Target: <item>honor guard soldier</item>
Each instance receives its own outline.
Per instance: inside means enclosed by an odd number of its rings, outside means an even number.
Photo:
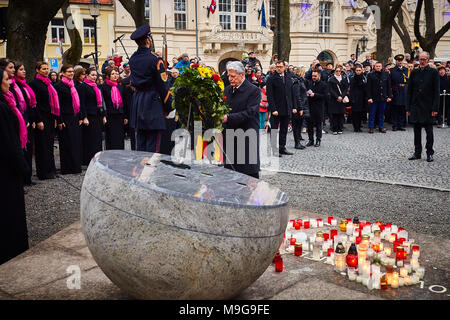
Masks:
[[[166,129],[165,113],[171,112],[172,99],[163,59],[150,51],[151,41],[151,35],[150,26],[147,24],[138,28],[131,36],[132,40],[136,41],[138,48],[136,52],[130,58],[129,63],[131,70],[130,83],[135,89],[131,113],[131,126],[135,129],[137,136],[137,151],[159,152],[162,132]]]
[[[401,53],[393,58],[396,60],[396,66],[390,69],[390,73],[391,83],[393,95],[392,105],[392,109],[393,131],[405,131],[406,119],[406,110],[405,110],[407,91],[408,73],[408,69],[402,65],[405,57]]]

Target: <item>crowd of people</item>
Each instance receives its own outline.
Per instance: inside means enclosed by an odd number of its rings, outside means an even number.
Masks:
[[[167,69],[163,67],[160,53],[150,53],[147,30],[141,34],[138,28],[137,42],[140,47],[129,62],[124,63],[119,54],[110,55],[101,68],[63,65],[59,72],[50,70],[47,61],[36,62],[34,79],[27,84],[24,64],[4,58],[0,59],[1,90],[0,95],[0,126],[3,151],[0,158],[0,178],[2,182],[1,203],[6,204],[6,215],[0,225],[0,264],[28,249],[23,185],[32,185],[32,161],[34,152],[36,175],[39,180],[54,179],[57,173],[54,154],[56,136],[59,142],[60,174],[81,174],[83,166],[87,166],[96,153],[103,150],[103,139],[106,150],[125,149],[125,136],[129,136],[132,150],[150,150],[170,154],[171,148],[170,135],[163,136],[167,141],[161,144],[161,132],[168,128],[178,127],[175,113],[165,109],[171,102],[169,89],[180,74],[193,64],[203,64],[198,57],[190,58],[187,53],[173,58]],[[367,56],[365,61],[357,61],[354,56],[344,64],[322,64],[315,59],[309,67],[290,65],[274,56],[266,73],[253,51],[242,55],[242,61],[228,66],[221,76],[227,88],[224,94],[229,96],[233,111],[223,119],[230,129],[237,124],[235,111],[244,112],[250,96],[259,106],[259,118],[247,126],[259,130],[279,129],[278,156],[294,154],[287,149],[287,134],[291,125],[296,149],[304,149],[311,146],[320,147],[323,133],[327,133],[326,120],[333,135],[343,134],[345,123],[351,123],[355,132],[361,132],[366,124],[371,135],[377,130],[386,134],[385,120],[393,125],[392,131],[404,130],[408,121],[414,124],[416,150],[410,160],[419,159],[421,152],[420,132],[423,126],[427,133],[427,160],[432,161],[433,149],[432,124],[450,123],[449,97],[444,115],[443,95],[436,107],[436,88],[450,92],[450,62],[440,63],[429,59],[428,54],[419,55],[419,60],[411,60],[410,55],[397,55],[394,61],[385,66]],[[160,112],[166,120],[155,129],[151,117],[144,124],[129,125],[132,111],[139,114],[137,99],[156,101],[159,97],[165,108]],[[145,73],[139,74],[139,66],[149,62],[148,56],[155,60],[145,68],[156,68],[160,73],[148,78]],[[259,177],[259,164],[246,174]],[[302,146],[302,133],[308,133],[308,142]],[[430,104],[433,109],[433,114],[424,114]],[[160,82],[160,88],[152,83],[153,79]],[[242,92],[231,101],[240,87]],[[12,245],[9,239],[16,239]]]

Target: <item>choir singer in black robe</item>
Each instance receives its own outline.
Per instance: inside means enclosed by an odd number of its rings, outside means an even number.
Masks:
[[[20,254],[28,249],[28,236],[26,220],[24,196],[23,183],[24,177],[29,174],[30,169],[26,162],[23,152],[19,135],[20,125],[19,119],[12,109],[13,106],[8,104],[4,96],[9,90],[8,74],[2,69],[0,69],[1,88],[0,95],[0,144],[2,147],[2,152],[0,152],[0,201],[1,205],[0,216],[0,265]]]

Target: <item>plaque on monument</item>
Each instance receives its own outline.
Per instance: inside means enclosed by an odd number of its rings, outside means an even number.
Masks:
[[[173,162],[170,156],[153,153],[122,151],[102,151],[92,159],[83,183],[81,195],[81,225],[90,251],[101,269],[118,287],[138,299],[230,299],[251,285],[269,266],[283,239],[288,217],[288,196],[278,189],[263,181],[221,167],[196,163],[182,164]]]

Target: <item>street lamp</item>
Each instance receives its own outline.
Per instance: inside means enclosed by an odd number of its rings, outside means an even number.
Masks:
[[[358,40],[356,51],[356,60],[358,60],[358,58],[359,54],[365,52],[367,47],[367,44],[369,40],[364,36],[362,38]],[[360,50],[360,45],[361,47],[362,50]]]
[[[98,67],[98,51],[97,32],[97,18],[100,14],[100,6],[98,0],[90,0],[89,8],[90,12],[90,14],[94,19],[94,26],[95,54],[95,64],[96,70]]]
[[[419,50],[420,46],[420,42],[416,39],[415,38],[413,42],[414,50],[412,51],[411,60],[415,60],[415,58]]]

